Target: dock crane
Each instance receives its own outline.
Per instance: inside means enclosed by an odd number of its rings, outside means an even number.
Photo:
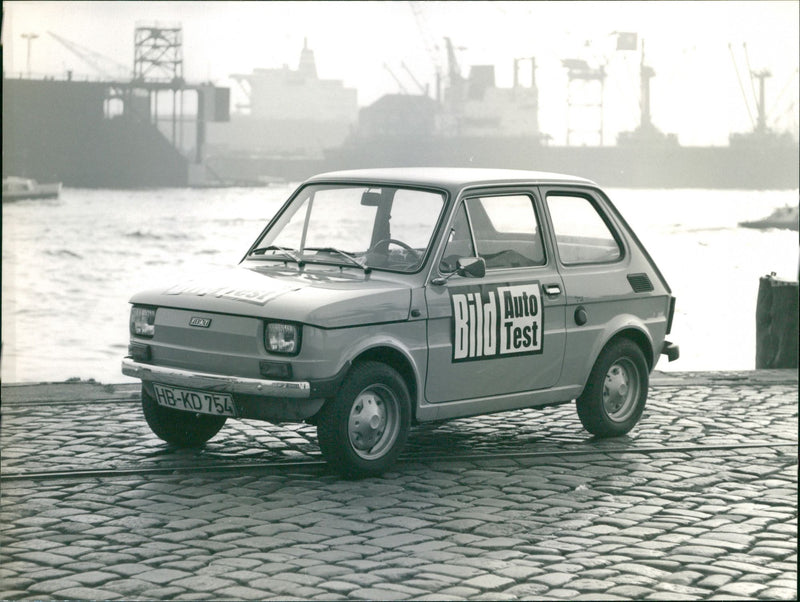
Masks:
[[[463,79],[456,55],[455,49],[449,36],[444,38],[447,50],[448,62],[448,75],[452,83],[462,81]]]
[[[770,134],[771,130],[767,122],[770,114],[774,112],[774,108],[768,112],[766,108],[766,80],[773,75],[768,69],[752,70],[749,55],[746,44],[742,44],[745,62],[750,81],[750,96],[748,96],[732,45],[728,43],[728,46],[739,86],[742,93],[751,123],[755,134]],[[775,106],[786,89],[785,87],[775,100]],[[755,118],[751,106],[751,98],[755,108]],[[756,80],[759,84],[756,90]],[[796,70],[793,76],[798,73]]]
[[[389,73],[394,80],[398,86],[402,94],[406,94],[408,93],[405,87],[402,82],[397,76],[387,63],[384,63],[383,66],[385,70]]]
[[[423,12],[423,2],[415,1],[409,1],[408,3],[412,12],[426,51],[429,57],[434,70],[435,80],[435,100],[441,100],[441,89],[442,69],[439,60],[439,48],[434,42],[425,24],[425,20]],[[412,78],[421,90],[422,88],[412,74]],[[424,92],[427,96],[427,85]]]
[[[131,68],[120,63],[95,51],[62,37],[51,31],[46,32],[62,45],[92,68],[98,74],[109,80],[113,80],[122,77],[130,78],[132,72]],[[124,72],[125,76],[121,76]]]
[[[419,90],[421,95],[428,96],[429,91],[427,86],[423,86],[415,76],[405,62],[401,62],[400,64],[402,68],[414,84]],[[402,94],[409,94],[408,90],[401,79],[387,63],[383,63],[383,68],[389,73],[394,80]]]
[[[456,50],[463,50],[463,47],[455,47],[449,37],[444,38],[447,54],[447,68],[448,98],[444,99],[447,103],[452,103],[456,106],[461,106],[466,101],[467,95],[467,80],[462,76],[461,71],[456,54]]]
[[[428,96],[428,86],[423,86],[415,76],[408,66],[403,62],[401,62],[401,66],[405,71],[423,95]]]
[[[756,103],[757,112],[756,129],[757,132],[762,133],[767,130],[766,120],[765,97],[765,80],[773,75],[769,70],[763,69],[759,71],[751,71],[751,75],[753,79],[757,79],[759,83],[759,94]]]

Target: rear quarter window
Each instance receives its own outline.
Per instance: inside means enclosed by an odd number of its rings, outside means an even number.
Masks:
[[[622,250],[616,237],[591,200],[585,196],[560,193],[550,193],[546,198],[553,225],[558,250],[561,261],[566,264],[609,263],[619,260],[622,256]]]

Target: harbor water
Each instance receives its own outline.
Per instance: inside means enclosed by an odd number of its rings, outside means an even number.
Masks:
[[[2,359],[0,375],[4,383],[92,379],[104,383],[133,382],[120,373],[120,361],[127,351],[129,297],[138,290],[222,266],[235,265],[293,188],[290,184],[262,188],[119,190],[64,189],[59,200],[25,201],[2,205]],[[798,233],[787,230],[756,230],[739,227],[739,222],[763,218],[777,208],[798,203],[798,191],[690,190],[619,189],[607,191],[648,249],[678,298],[671,340],[681,345],[681,358],[675,362],[659,361],[659,370],[741,370],[755,367],[755,312],[759,278],[772,272],[794,281],[798,276]]]

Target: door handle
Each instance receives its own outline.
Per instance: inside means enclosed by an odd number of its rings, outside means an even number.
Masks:
[[[557,284],[549,284],[544,286],[544,291],[546,295],[553,297],[557,296],[561,294],[561,287]]]

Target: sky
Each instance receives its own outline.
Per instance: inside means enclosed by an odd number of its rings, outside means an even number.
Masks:
[[[800,38],[800,3],[796,0],[760,1],[664,1],[584,2],[562,1],[468,2],[355,2],[202,2],[182,1],[89,2],[20,0],[3,2],[4,74],[16,76],[29,70],[33,77],[64,77],[68,69],[77,77],[101,78],[100,74],[47,32],[55,34],[102,58],[105,71],[132,72],[136,24],[182,25],[184,76],[192,82],[209,81],[232,88],[234,104],[240,91],[229,75],[259,68],[296,67],[305,40],[315,53],[318,74],[358,90],[359,106],[366,106],[385,94],[401,91],[390,70],[412,94],[419,90],[411,77],[433,89],[436,71],[446,72],[444,37],[452,39],[463,76],[472,64],[494,65],[498,86],[511,86],[513,58],[536,57],[540,105],[539,128],[563,144],[566,134],[568,83],[561,59],[580,58],[595,66],[605,64],[608,75],[604,93],[604,138],[611,143],[618,132],[634,129],[639,121],[639,68],[643,43],[646,62],[657,74],[651,81],[651,113],[654,124],[665,133],[675,133],[684,145],[726,144],[729,133],[752,130],[755,117],[754,86],[748,72],[769,69],[765,102],[769,126],[798,135]],[[616,51],[617,32],[637,33],[637,51]],[[521,83],[529,83],[528,69],[522,69]],[[30,55],[24,34],[37,34],[30,42]]]

